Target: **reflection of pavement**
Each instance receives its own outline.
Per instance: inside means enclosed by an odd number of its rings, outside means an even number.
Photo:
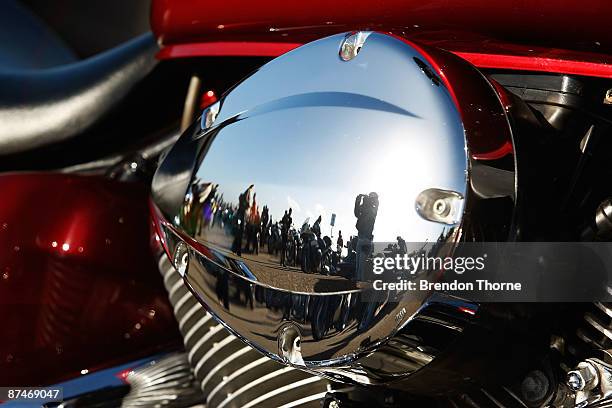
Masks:
[[[240,259],[231,250],[234,237],[219,227],[212,228],[204,227],[201,234],[195,237],[202,243],[225,256],[242,261],[257,278],[268,285],[276,288],[280,288],[294,292],[314,293],[356,290],[355,284],[344,277],[305,273],[298,267],[286,266],[280,266],[280,259],[278,255],[269,254],[267,250],[267,244],[259,250],[259,254],[249,253],[244,250]]]

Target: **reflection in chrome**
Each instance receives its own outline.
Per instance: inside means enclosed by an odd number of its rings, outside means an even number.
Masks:
[[[340,50],[340,56],[343,61],[348,61],[356,57],[359,52],[363,46],[367,38],[372,32],[368,32],[361,31],[354,33],[348,34],[342,43]]]
[[[174,266],[181,276],[184,276],[188,266],[189,262],[189,256],[187,248],[187,245],[183,243],[179,243],[175,249],[174,254],[173,260]]]
[[[327,391],[331,389],[329,382],[292,368],[287,368],[268,358],[264,357],[232,335],[220,324],[214,321],[183,284],[178,272],[173,268],[166,256],[162,255],[159,260],[159,268],[161,273],[183,335],[186,353],[181,355],[184,362],[189,362],[188,369],[193,380],[198,384],[196,388],[206,407],[213,408],[224,406],[229,407],[245,406],[257,400],[257,407],[266,407],[291,406],[307,408],[317,408]],[[274,391],[290,388],[291,392],[276,392]],[[281,369],[284,375],[276,376]]]
[[[482,239],[485,232],[477,222],[485,211],[493,214],[497,231],[510,231],[514,191],[505,187],[489,197],[474,193],[472,185],[495,186],[498,174],[514,178],[514,161],[500,163],[484,160],[481,172],[474,176],[470,171],[488,154],[471,155],[476,139],[492,128],[506,145],[512,146],[506,113],[489,83],[475,68],[456,63],[487,110],[481,109],[474,97],[463,103],[458,89],[451,89],[423,51],[396,37],[374,32],[358,45],[351,59],[338,58],[339,51],[352,35],[339,34],[307,44],[272,61],[232,89],[184,133],[160,165],[152,183],[154,215],[166,252],[172,255],[178,245],[186,245],[190,258],[184,279],[212,315],[246,343],[275,360],[338,380],[368,384],[404,379],[439,355],[477,315],[477,305],[422,291],[376,292],[371,289],[372,257],[398,254],[440,256],[452,253],[460,240]],[[419,279],[440,280],[441,270],[419,270]],[[486,170],[501,167],[504,173]]]
[[[197,386],[197,382],[192,373],[188,362],[184,354],[178,353],[155,360],[142,367],[136,368],[127,375],[126,380],[130,385],[130,392],[122,399],[121,407],[144,407],[163,406],[168,408],[193,406],[203,401],[203,397]]]
[[[460,222],[463,209],[463,198],[459,193],[437,189],[428,189],[418,194],[416,201],[416,209],[420,216],[427,220],[450,225],[454,225]]]
[[[202,129],[206,129],[210,128],[213,124],[219,112],[220,106],[220,102],[214,103],[204,111],[201,118],[202,122],[201,125]]]

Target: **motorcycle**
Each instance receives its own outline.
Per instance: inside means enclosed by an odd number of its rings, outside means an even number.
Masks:
[[[7,0],[0,5],[0,312],[0,405],[86,406],[251,407],[602,407],[612,401],[612,300],[609,293],[612,228],[612,190],[610,186],[612,78],[608,4],[538,2],[519,8],[510,1],[458,3],[391,1],[373,7],[369,1],[286,3],[270,0],[254,5],[209,2],[152,0],[149,11],[146,2],[75,2],[63,8],[38,1]],[[238,198],[248,185],[257,191],[257,201],[277,221],[290,206],[295,217],[332,212],[337,226],[351,239],[345,256],[333,250],[331,238],[314,233],[307,219],[300,230],[291,229],[284,254],[279,223],[266,225],[252,251],[235,254]],[[401,288],[377,290],[385,275],[371,268],[401,270],[405,255],[421,265],[392,283]],[[521,290],[454,290],[449,284],[477,284],[477,278],[489,285],[520,285]],[[368,214],[352,209],[357,197],[375,196],[379,204]],[[392,244],[401,236],[419,250],[405,254]],[[314,166],[300,157],[305,150],[325,164]],[[407,289],[410,282],[424,283],[426,289]]]

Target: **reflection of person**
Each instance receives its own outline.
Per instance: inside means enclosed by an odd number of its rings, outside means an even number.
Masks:
[[[268,237],[269,220],[270,221],[269,217],[268,208],[265,204],[264,204],[261,215],[260,227],[261,231],[260,240],[260,245],[262,248],[267,239]]]
[[[369,195],[360,194],[356,197],[354,210],[354,214],[357,219],[356,226],[358,233],[356,252],[356,281],[364,281],[365,264],[366,260],[371,254],[373,250],[373,231],[379,205],[378,194],[372,191]]]
[[[197,201],[200,203],[200,213],[199,219],[198,234],[201,234],[202,228],[208,226],[211,221],[212,221],[216,207],[216,202],[215,202],[217,190],[219,185],[217,184],[212,185],[212,184],[203,189],[201,185],[201,189],[199,192]]]
[[[250,206],[250,193],[254,186],[252,183],[244,192],[239,195],[239,202],[237,211],[236,215],[236,219],[237,227],[233,247],[234,252],[239,256],[241,256],[242,244],[242,240],[244,235],[245,225],[245,219],[246,213]]]
[[[256,192],[253,196],[252,204],[249,210],[247,228],[247,250],[248,252],[252,246],[252,252],[258,255],[259,247],[258,240],[260,232],[260,218],[259,209],[257,205],[256,198]]]
[[[280,261],[282,266],[285,266],[289,230],[290,230],[292,223],[292,210],[290,207],[289,210],[285,212],[281,221],[281,259]]]
[[[405,241],[401,236],[397,236],[397,243],[400,255],[404,255],[407,254],[407,246]]]
[[[339,234],[337,241],[337,251],[340,255],[342,252],[342,250],[344,243],[341,230],[340,229]]]
[[[319,216],[313,225],[311,229],[312,231],[316,235],[317,239],[320,239],[321,237],[321,229],[320,225],[323,217]]]

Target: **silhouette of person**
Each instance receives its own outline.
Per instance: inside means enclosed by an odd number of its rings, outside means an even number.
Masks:
[[[245,221],[246,213],[250,206],[250,193],[254,186],[252,183],[244,192],[239,195],[239,202],[236,216],[237,228],[233,248],[235,253],[239,256],[241,256],[242,246],[242,242],[244,234],[245,228]]]
[[[314,234],[316,235],[317,239],[320,239],[321,237],[321,229],[320,225],[322,220],[322,218],[320,215],[314,223],[311,229]]]
[[[340,253],[342,252],[342,250],[344,243],[341,230],[339,230],[339,235],[337,241],[337,252]]]
[[[400,253],[402,255],[407,254],[407,246],[405,241],[401,236],[397,236],[397,243],[399,251],[399,255]]]
[[[290,207],[289,210],[285,212],[284,216],[281,220],[281,265],[285,267],[286,257],[286,253],[288,241],[288,236],[292,223],[292,210]]]
[[[357,281],[363,281],[365,277],[365,262],[371,254],[373,250],[373,231],[379,204],[378,195],[374,191],[367,195],[361,194],[357,195],[355,202],[354,214],[357,219],[356,228],[358,230],[356,250],[356,275],[355,277]]]
[[[250,225],[250,236],[249,241],[251,242],[247,244],[247,248],[250,248],[252,244],[252,250],[255,254],[259,254],[259,237],[261,230],[259,208],[257,207],[253,208],[252,206],[249,223]]]
[[[264,205],[262,210],[261,217],[260,227],[261,231],[260,246],[263,247],[265,241],[267,240],[268,234],[269,211],[267,205]]]

